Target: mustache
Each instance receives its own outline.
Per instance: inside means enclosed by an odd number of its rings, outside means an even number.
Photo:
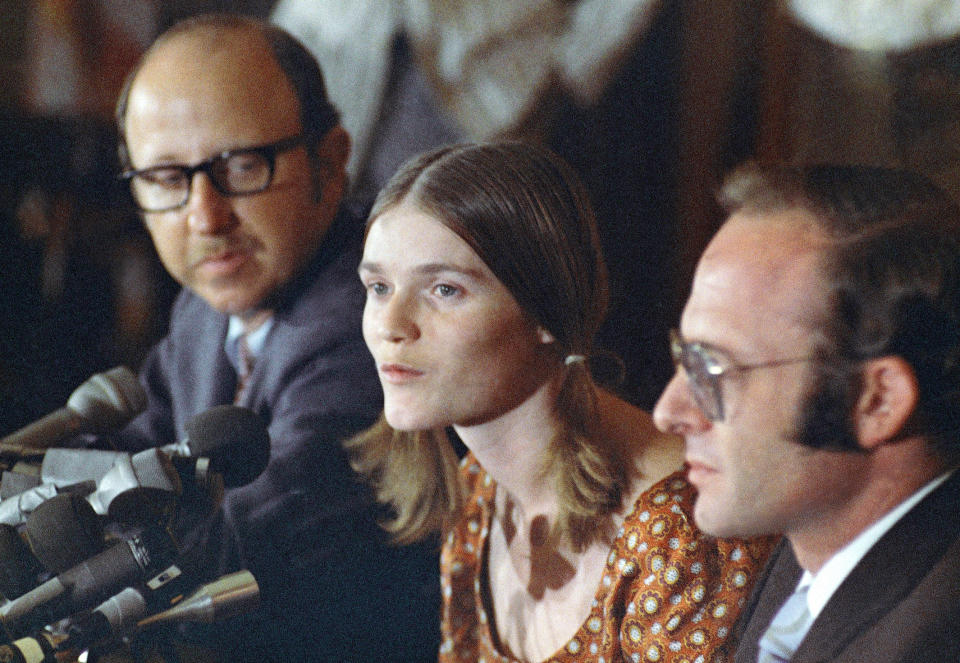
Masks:
[[[191,245],[188,250],[187,263],[192,267],[196,267],[205,261],[227,253],[252,253],[257,249],[258,243],[252,238],[246,235],[233,235],[225,237],[206,238]]]

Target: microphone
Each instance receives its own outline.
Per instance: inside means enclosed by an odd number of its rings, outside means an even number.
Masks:
[[[229,488],[245,485],[253,481],[266,468],[270,455],[270,440],[264,421],[250,409],[232,405],[222,405],[212,407],[193,417],[186,425],[186,439],[160,448],[173,456],[193,458],[208,457],[210,471],[223,475],[224,485]]]
[[[142,534],[121,541],[83,562],[52,578],[12,601],[0,606],[0,621],[11,639],[21,637],[44,626],[96,605],[122,588],[136,583],[142,576],[173,556],[173,546],[168,536],[153,530],[145,530]]]
[[[60,487],[74,484],[85,481],[99,482],[120,458],[129,457],[129,452],[93,449],[74,448],[50,448],[45,451],[40,466],[40,480],[42,484],[52,484]]]
[[[189,459],[208,458],[209,471],[222,474],[227,487],[243,486],[259,476],[269,461],[270,445],[269,437],[263,420],[249,409],[230,405],[223,405],[210,408],[194,416],[186,425],[186,437],[180,441],[160,447],[161,451],[173,457],[183,477],[194,471],[189,464],[175,459]],[[89,480],[100,482],[116,463],[129,455],[125,452],[88,449],[52,448],[46,450],[41,464],[40,475],[41,483],[65,486]]]
[[[259,587],[253,575],[247,569],[223,576],[217,580],[202,586],[198,590],[169,609],[141,620],[137,625],[142,628],[149,625],[174,621],[185,621],[205,623],[212,623],[251,611],[259,605]]]
[[[122,365],[91,376],[71,394],[65,406],[43,417],[39,420],[0,440],[0,452],[26,455],[39,449],[44,449],[81,433],[106,433],[120,428],[146,407],[146,395],[133,372]]]
[[[0,500],[13,496],[42,484],[42,481],[39,475],[39,468],[33,464],[18,461],[11,469],[3,471],[0,477]]]
[[[97,484],[97,490],[86,497],[97,514],[106,515],[124,524],[147,522],[159,516],[173,504],[183,488],[180,476],[170,458],[158,448],[149,448],[133,455],[125,454],[118,457],[113,465]]]
[[[51,459],[51,480],[0,501],[0,523],[15,525],[24,523],[32,512],[58,494],[71,493],[85,495],[97,514],[112,516],[125,523],[138,522],[147,515],[143,510],[146,506],[150,514],[160,512],[183,488],[178,472],[170,458],[157,448],[151,448],[133,455],[123,452],[75,449],[51,449],[46,452],[44,460]],[[76,461],[70,469],[66,467],[72,459]]]
[[[0,501],[0,523],[8,524],[14,526],[24,524],[29,514],[45,501],[60,493],[58,487],[52,484],[41,484],[35,487]]]
[[[208,492],[218,492],[218,482],[209,476],[210,472],[222,475],[224,487],[235,487],[251,482],[265,469],[270,456],[270,440],[263,420],[249,409],[228,405],[212,407],[194,417],[186,424],[187,436],[179,442],[158,448],[151,448],[133,455],[118,451],[50,448],[45,451],[42,464],[40,485],[0,501],[0,522],[18,526],[43,502],[63,491],[84,492],[98,514],[113,517],[126,523],[144,522],[163,511],[175,496],[180,495],[184,484]],[[167,453],[175,457],[171,460],[166,457]]]
[[[150,616],[146,615],[158,601],[152,600],[150,589],[127,587],[98,606],[88,614],[75,621],[69,626],[67,639],[61,643],[60,648],[83,649],[136,628],[142,628],[155,623],[175,621],[199,621],[208,623],[224,619],[253,610],[259,604],[259,588],[250,571],[243,570],[232,574],[225,575],[215,581],[203,585],[172,607]]]
[[[25,637],[17,640],[8,645],[0,645],[0,661],[12,663],[58,663],[59,660],[56,655],[58,637],[50,633],[42,632],[30,637]]]
[[[40,575],[44,570],[42,564],[29,548],[28,544],[12,525],[0,523],[0,593],[5,599],[10,600],[18,597],[34,588]]]
[[[44,501],[28,516],[24,528],[24,533],[31,551],[50,573],[58,574],[102,551],[104,547],[103,525],[91,505],[82,495],[63,493]]]

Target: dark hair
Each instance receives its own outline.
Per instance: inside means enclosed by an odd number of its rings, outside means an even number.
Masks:
[[[608,298],[607,275],[594,215],[583,184],[571,168],[548,149],[519,141],[448,146],[421,155],[406,162],[379,194],[369,215],[368,228],[385,212],[401,204],[410,205],[436,219],[461,237],[478,255],[536,323],[555,338],[558,366],[570,355],[591,356],[596,333],[605,316]],[[621,453],[597,435],[596,391],[586,362],[578,359],[567,365],[556,408],[562,429],[548,447],[547,471],[556,488],[562,509],[556,526],[577,548],[604,534],[600,522],[619,506],[627,480],[626,462]],[[402,541],[422,537],[428,530],[454,521],[459,507],[455,483],[456,464],[438,462],[444,457],[455,460],[452,454],[435,447],[449,444],[440,436],[425,432],[405,434],[393,431],[382,420],[378,427],[350,443],[357,471],[375,478],[381,500],[392,504],[399,517],[390,528]]]
[[[134,68],[127,76],[118,99],[115,116],[118,130],[118,152],[121,168],[130,168],[129,154],[125,136],[125,121],[130,91],[137,75],[143,65],[157,48],[174,37],[193,32],[242,32],[249,31],[262,36],[266,41],[278,65],[292,86],[300,108],[300,118],[304,133],[315,143],[323,138],[329,130],[339,123],[339,114],[327,97],[323,74],[318,63],[311,53],[300,41],[279,27],[255,18],[227,13],[210,13],[190,17],[175,24],[156,39]]]
[[[368,217],[368,227],[385,211],[406,201],[437,219],[466,241],[527,312],[555,337],[564,354],[589,354],[597,331],[605,316],[608,298],[607,275],[592,209],[580,179],[566,163],[547,149],[523,141],[448,146],[424,154],[407,162],[380,191]]]
[[[928,179],[916,173],[882,167],[821,165],[805,167],[766,166],[750,163],[735,171],[725,182],[719,198],[728,212],[771,212],[799,209],[809,212],[820,231],[830,239],[822,259],[824,286],[828,303],[811,387],[797,424],[798,441],[812,447],[858,450],[850,415],[860,393],[862,361],[895,354],[911,364],[919,387],[919,400],[905,432],[924,435],[936,451],[950,463],[960,460],[960,206]]]

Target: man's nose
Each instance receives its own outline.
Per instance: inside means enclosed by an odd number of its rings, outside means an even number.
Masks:
[[[237,221],[233,211],[231,201],[223,194],[217,190],[209,176],[204,172],[198,172],[193,175],[190,184],[189,198],[187,202],[188,219],[191,229],[195,232],[201,234],[220,234],[234,227]]]
[[[655,406],[653,412],[653,420],[658,429],[664,432],[682,435],[699,432],[709,428],[712,424],[696,403],[691,392],[686,376],[678,369],[666,386]]]

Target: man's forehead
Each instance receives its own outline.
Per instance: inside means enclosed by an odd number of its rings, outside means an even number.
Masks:
[[[685,336],[724,347],[745,345],[764,346],[757,349],[767,352],[790,342],[790,336],[799,342],[820,326],[826,303],[820,268],[826,239],[800,213],[800,217],[785,212],[781,217],[762,218],[757,215],[734,215],[714,237],[698,264],[690,296],[684,309],[682,325]]]
[[[260,75],[264,72],[277,72],[280,68],[269,44],[262,34],[250,28],[219,28],[204,26],[170,36],[157,43],[147,54],[140,68],[141,72],[152,69],[160,70],[154,75],[176,78],[180,72],[174,65],[187,66],[193,70],[201,72],[206,69],[213,69],[220,78],[230,69],[237,78],[252,74]]]
[[[140,164],[168,158],[191,161],[208,157],[214,153],[244,145],[268,142],[300,131],[300,106],[294,89],[277,62],[266,40],[254,30],[223,31],[223,38],[211,43],[210,37],[219,33],[204,29],[171,36],[150,53],[137,74],[130,91],[124,126],[127,141]]]

